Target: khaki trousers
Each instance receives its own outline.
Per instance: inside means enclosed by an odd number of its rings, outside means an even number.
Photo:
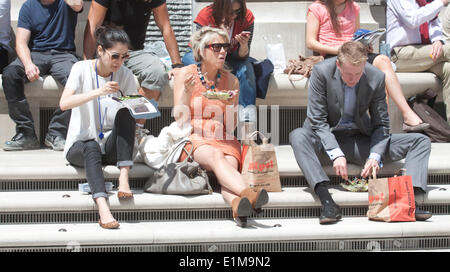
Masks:
[[[432,44],[429,45],[412,45],[399,47],[395,47],[392,56],[392,60],[395,64],[397,68],[396,72],[423,72],[427,71],[433,73],[441,79],[443,84],[443,100],[446,106],[446,116],[450,125],[450,51],[450,44],[443,45],[443,53],[440,58],[435,61],[432,60],[430,56],[432,49]]]

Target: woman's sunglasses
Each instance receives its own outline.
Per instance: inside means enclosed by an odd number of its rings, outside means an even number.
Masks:
[[[237,15],[237,16],[241,13],[242,9],[243,8],[238,8],[240,9],[232,10],[230,14],[231,15]]]
[[[106,49],[103,50],[108,53],[114,61],[115,60],[120,60],[118,59],[126,60],[128,59],[130,55],[127,53],[126,53],[122,55],[118,53],[112,53],[110,52]]]
[[[220,52],[222,48],[226,51],[229,51],[231,47],[231,44],[229,43],[213,43],[208,45],[204,47],[206,48],[210,48],[215,52]]]

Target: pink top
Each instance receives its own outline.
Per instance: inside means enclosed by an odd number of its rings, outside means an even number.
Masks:
[[[340,32],[342,36],[338,36],[334,30],[331,20],[330,15],[326,6],[319,1],[317,1],[309,5],[308,12],[312,12],[319,21],[318,40],[321,44],[334,47],[339,46],[348,41],[352,39],[353,34],[355,31],[357,16],[359,14],[360,8],[358,4],[351,1],[347,1],[344,9],[338,16],[339,21],[341,24]]]

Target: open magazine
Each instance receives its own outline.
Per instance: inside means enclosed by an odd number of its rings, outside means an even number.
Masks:
[[[353,38],[351,38],[355,41],[359,41],[365,45],[371,45],[374,41],[380,37],[386,32],[386,28],[378,28],[380,29],[373,30],[373,31],[365,29],[359,29],[353,34]]]
[[[129,95],[131,96],[111,97],[116,101],[128,108],[132,116],[136,119],[150,119],[161,116],[161,114],[158,109],[158,103],[153,99],[149,100],[141,95]]]

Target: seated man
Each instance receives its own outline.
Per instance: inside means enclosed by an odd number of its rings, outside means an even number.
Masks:
[[[411,175],[415,194],[424,194],[427,188],[427,173],[431,144],[429,138],[421,134],[416,133],[402,134],[389,134],[389,120],[386,101],[384,73],[368,63],[366,49],[361,43],[351,41],[343,44],[338,51],[337,57],[329,58],[314,66],[309,83],[307,116],[303,128],[296,129],[290,133],[290,140],[297,162],[310,186],[318,196],[322,204],[322,211],[320,217],[320,224],[333,223],[342,218],[340,209],[333,200],[328,190],[329,179],[321,165],[332,165],[337,175],[348,180],[347,161],[364,167],[360,175],[367,178],[374,166],[378,171],[383,162],[397,161],[406,158],[405,166],[407,175]],[[425,220],[431,217],[431,213],[416,209],[416,220]]]
[[[10,0],[0,0],[0,73],[2,73],[5,66],[7,66],[9,58],[9,52],[11,51],[10,46],[10,9]]]
[[[390,44],[392,59],[397,68],[396,72],[421,72],[428,71],[437,75],[443,81],[443,99],[446,106],[446,114],[447,120],[450,124],[450,45],[445,40],[441,23],[438,16],[442,8],[448,4],[449,0],[406,0],[402,1],[394,0],[387,0],[386,21],[387,27],[386,42]]]
[[[2,76],[4,93],[8,104],[10,118],[16,123],[16,135],[9,141],[5,142],[3,150],[19,150],[40,148],[34,127],[34,123],[24,91],[24,83],[34,81],[47,74],[51,74],[54,78],[64,86],[70,73],[72,65],[79,60],[75,55],[75,45],[74,41],[77,18],[77,13],[81,12],[83,7],[83,0],[47,0],[33,1],[29,0],[24,3],[20,9],[16,37],[16,50],[18,58],[5,68]],[[56,150],[63,150],[71,111],[62,111],[59,107],[54,113],[49,125],[48,132],[45,138],[45,144]]]
[[[144,51],[144,45],[147,28],[152,12],[156,23],[161,31],[166,46],[172,62],[172,68],[182,67],[178,46],[173,30],[170,24],[166,1],[164,0],[141,1],[135,0],[120,0],[116,1],[106,0],[93,0],[91,4],[88,16],[88,22],[85,29],[84,40],[84,59],[95,58],[96,42],[94,36],[96,28],[102,24],[123,27],[130,39],[131,45],[130,57],[125,62],[125,66],[131,70],[137,77],[141,86],[139,93],[153,99],[158,100],[160,96],[160,92],[164,89],[164,85],[168,83],[168,76],[165,70],[164,64],[160,61],[159,57],[152,53]]]

